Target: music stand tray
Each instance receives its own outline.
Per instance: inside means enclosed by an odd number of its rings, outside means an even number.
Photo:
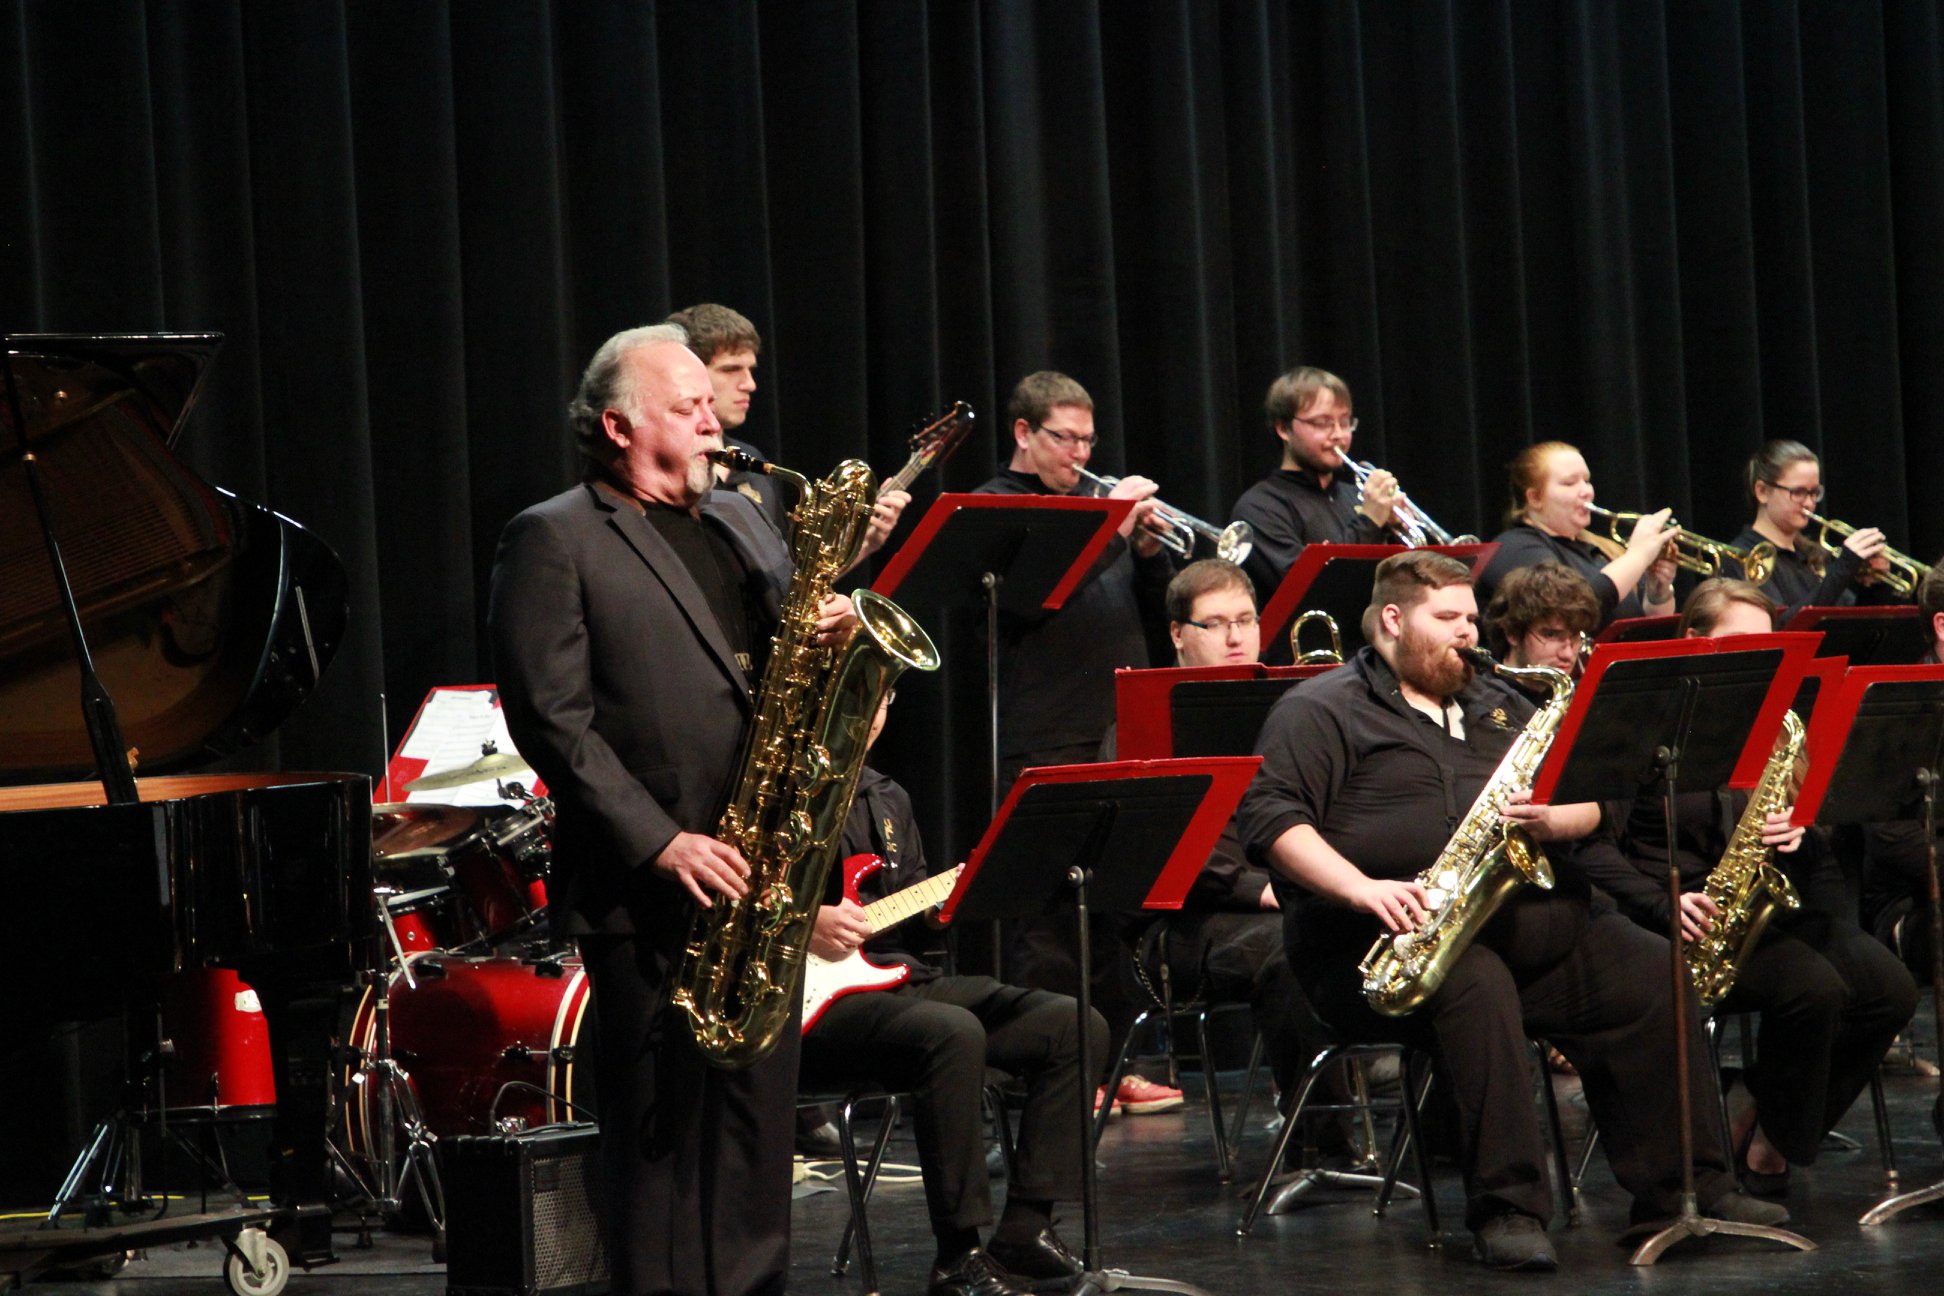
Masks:
[[[1855,666],[1915,664],[1924,656],[1926,627],[1915,605],[1829,607],[1811,606],[1800,608],[1787,624],[1788,631],[1820,631],[1823,637],[1818,656],[1844,656]]]

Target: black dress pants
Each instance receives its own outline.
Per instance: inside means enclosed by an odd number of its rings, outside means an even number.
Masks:
[[[1444,985],[1422,1008],[1402,1018],[1385,1017],[1367,1006],[1353,955],[1340,941],[1334,959],[1313,940],[1291,949],[1293,963],[1322,1019],[1349,1040],[1402,1042],[1435,1054],[1439,1079],[1457,1110],[1468,1193],[1467,1226],[1474,1228],[1509,1207],[1547,1221],[1553,1206],[1527,1040],[1545,1037],[1577,1068],[1616,1180],[1633,1196],[1636,1219],[1675,1214],[1682,1186],[1669,951],[1666,941],[1611,911],[1591,913],[1583,900],[1528,891],[1517,897],[1457,959]],[[1697,1198],[1704,1208],[1737,1186],[1728,1170],[1714,1077],[1690,992],[1690,1067]]]
[[[1755,951],[1740,964],[1735,984],[1720,1006],[1722,1012],[1760,1011],[1756,1062],[1745,1075],[1763,1130],[1791,1164],[1813,1164],[1822,1139],[1856,1100],[1897,1034],[1914,1015],[1918,994],[1914,979],[1895,954],[1851,922],[1807,908],[1776,915]]]
[[[795,1016],[775,1050],[746,1070],[723,1070],[709,1064],[693,1044],[683,1014],[667,1005],[673,956],[628,936],[581,936],[597,1030],[596,1061],[612,1284],[616,1296],[769,1296],[786,1290],[799,1030]]]
[[[882,991],[853,994],[833,1001],[802,1044],[803,1085],[812,1089],[840,1088],[866,1081],[914,1096],[914,1129],[930,1218],[935,1233],[988,1226],[994,1218],[984,1152],[981,1100],[988,1065],[1022,1078],[1028,1093],[1018,1132],[1017,1178],[1008,1190],[1023,1200],[1078,1200],[1081,1191],[1082,1149],[1079,1122],[1083,1099],[1091,1113],[1091,1077],[1104,1066],[1107,1028],[1096,1012],[1092,1030],[1094,1057],[1083,1086],[1079,1057],[1077,1007],[1071,998],[1005,984],[986,977],[946,976]]]

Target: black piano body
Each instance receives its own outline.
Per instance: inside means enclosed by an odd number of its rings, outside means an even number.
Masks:
[[[256,989],[269,1025],[277,1102],[272,1191],[278,1206],[313,1217],[329,1195],[325,1145],[331,1041],[339,996],[362,965],[373,922],[369,869],[370,783],[364,775],[337,773],[191,773],[269,733],[312,691],[342,637],[348,617],[347,577],[335,553],[294,521],[202,482],[171,450],[220,339],[212,335],[40,336],[7,339],[13,391],[0,407],[0,785],[0,860],[9,901],[0,907],[0,942],[13,972],[0,985],[0,1027],[12,1041],[56,1023],[149,1008],[172,972],[228,966]],[[26,475],[31,452],[89,647],[139,774],[135,803],[113,802],[103,786],[79,702],[81,677],[64,604]],[[320,1258],[314,1236],[293,1250],[299,1260]]]

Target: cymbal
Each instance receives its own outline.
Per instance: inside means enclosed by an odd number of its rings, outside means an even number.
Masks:
[[[503,779],[512,775],[531,772],[531,766],[516,753],[491,752],[465,766],[424,775],[403,785],[407,792],[450,789],[489,779]]]
[[[445,849],[455,848],[471,837],[480,825],[482,814],[476,809],[429,804],[382,804],[373,806],[373,853],[380,860],[430,848]]]

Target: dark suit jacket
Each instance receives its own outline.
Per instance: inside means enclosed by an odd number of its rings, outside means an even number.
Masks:
[[[557,808],[550,901],[555,935],[635,932],[664,950],[680,944],[693,906],[685,890],[645,867],[679,831],[712,833],[734,779],[742,735],[752,713],[754,684],[738,665],[707,599],[679,557],[644,516],[585,483],[528,509],[504,528],[493,573],[489,622],[500,692],[514,744],[548,786]],[[789,579],[790,557],[773,525],[744,496],[718,489],[703,500],[702,515],[721,527],[752,574],[751,640],[765,641],[773,631]]]

